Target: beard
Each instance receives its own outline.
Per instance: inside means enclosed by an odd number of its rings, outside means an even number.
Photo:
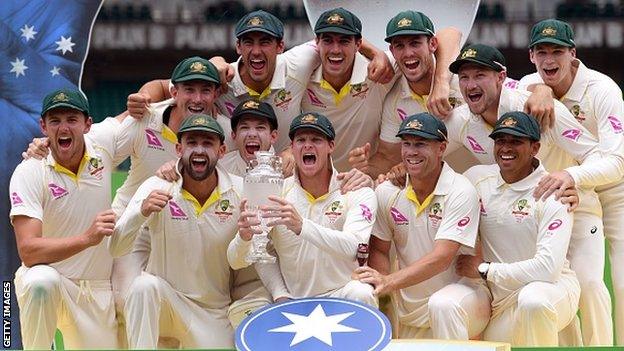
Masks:
[[[198,154],[191,151],[185,153],[181,159],[182,168],[182,172],[188,175],[192,179],[196,181],[202,181],[206,179],[214,173],[218,159],[217,157],[212,157],[207,154]],[[191,160],[195,157],[203,157],[208,160],[202,165],[194,164]]]

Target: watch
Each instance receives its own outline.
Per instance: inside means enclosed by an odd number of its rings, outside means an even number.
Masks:
[[[489,271],[490,262],[483,262],[478,265],[477,269],[482,279],[483,279],[487,281],[488,270]]]

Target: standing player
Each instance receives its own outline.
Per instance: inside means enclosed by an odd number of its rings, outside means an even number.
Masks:
[[[217,165],[217,160],[223,157],[225,150],[223,130],[210,115],[201,114],[188,117],[178,131],[179,142],[176,146],[176,152],[179,157],[179,170],[181,179],[173,184],[156,177],[151,177],[141,185],[130,201],[126,210],[115,227],[116,232],[110,243],[111,252],[117,257],[130,251],[141,226],[146,227],[150,237],[151,246],[147,265],[143,273],[132,282],[124,308],[129,347],[144,349],[156,347],[159,335],[177,338],[183,348],[233,348],[233,331],[227,316],[227,310],[230,303],[230,268],[225,265],[227,246],[235,235],[242,180],[221,170]]]
[[[520,82],[521,86],[543,83],[551,87],[556,98],[566,106],[579,122],[598,138],[602,152],[609,153],[617,150],[624,137],[621,121],[624,116],[624,103],[622,99],[622,92],[616,83],[608,76],[588,68],[577,58],[573,32],[568,23],[559,20],[549,19],[538,23],[532,28],[529,50],[531,60],[535,65],[537,72],[524,77]],[[624,345],[624,198],[624,181],[620,181],[595,188],[602,206],[602,216],[604,224],[604,232],[609,244],[609,254],[616,301],[615,305],[616,309],[615,314],[617,341],[619,345]],[[583,339],[585,345],[611,345],[613,340],[608,301],[604,300],[600,305],[586,306],[586,310],[594,317],[590,319],[583,319]]]
[[[487,324],[490,314],[490,294],[481,280],[462,279],[457,275],[453,263],[461,249],[474,248],[478,233],[479,201],[474,188],[468,180],[453,171],[442,159],[446,146],[447,131],[443,123],[428,112],[406,117],[397,135],[402,140],[401,154],[409,176],[409,184],[403,189],[397,187],[386,181],[375,189],[380,209],[370,242],[371,248],[369,266],[356,269],[358,280],[374,285],[376,296],[399,291],[398,310],[400,323],[398,334],[400,338],[426,338],[468,340],[481,334]],[[391,272],[389,255],[392,242],[396,249],[400,270]]]
[[[604,238],[602,234],[600,203],[593,187],[610,183],[621,178],[624,168],[623,145],[609,154],[601,154],[596,138],[577,122],[561,102],[555,101],[555,126],[544,132],[539,158],[551,173],[542,180],[535,191],[536,197],[547,196],[555,190],[558,197],[567,187],[579,186],[580,206],[575,210],[573,233],[568,255],[572,268],[576,273],[582,289],[580,307],[583,324],[592,325],[585,319],[592,319],[606,311],[606,320],[610,320],[610,297],[603,280],[604,260]],[[506,73],[504,57],[497,49],[488,46],[476,44],[468,46],[450,67],[451,71],[458,73],[461,91],[467,104],[455,109],[447,122],[451,144],[462,145],[472,152],[483,164],[494,162],[493,141],[487,137],[491,128],[503,113],[522,110],[529,93],[502,86]]]
[[[30,159],[23,161],[15,170],[10,185],[12,208],[10,214],[15,231],[18,250],[23,263],[14,276],[19,307],[23,344],[25,349],[50,349],[57,328],[61,330],[68,348],[82,349],[117,348],[117,326],[111,284],[112,258],[105,245],[115,226],[115,214],[110,208],[110,178],[113,167],[113,158],[117,153],[113,140],[85,137],[92,123],[87,100],[78,90],[60,90],[47,95],[43,102],[41,125],[42,131],[49,139],[51,154],[43,160]]]
[[[289,134],[296,163],[295,176],[286,179],[282,197],[269,196],[272,204],[261,209],[268,212],[265,217],[269,218],[268,226],[273,228],[269,234],[278,259],[277,263],[256,265],[259,275],[273,296],[274,300],[290,297],[332,296],[355,300],[372,305],[377,305],[372,286],[351,279],[351,274],[357,266],[356,254],[359,243],[368,243],[378,204],[371,188],[363,188],[341,194],[336,170],[332,166],[331,155],[334,150],[335,133],[332,124],[325,116],[314,113],[306,113],[296,117],[291,124]],[[250,240],[257,231],[251,227],[259,224],[255,212],[246,211],[241,214],[238,233],[228,248],[228,260],[234,270],[248,265],[245,259],[251,246]],[[243,200],[241,209],[247,203]]]
[[[493,295],[492,317],[483,335],[485,340],[511,342],[513,346],[558,346],[558,332],[568,325],[575,315],[578,305],[580,288],[574,272],[570,269],[566,256],[571,236],[573,220],[565,206],[551,196],[541,202],[533,197],[533,192],[547,172],[536,156],[540,147],[540,127],[534,118],[522,112],[511,112],[502,115],[495,125],[490,137],[494,139],[494,153],[497,164],[476,166],[467,171],[465,175],[475,186],[481,202],[481,212],[479,230],[483,254],[483,259],[477,256],[463,256],[458,259],[457,270],[459,274],[468,277],[485,279]]]

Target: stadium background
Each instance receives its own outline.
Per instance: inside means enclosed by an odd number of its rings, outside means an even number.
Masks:
[[[97,122],[108,116],[113,116],[124,110],[127,95],[138,90],[144,82],[158,78],[167,78],[178,61],[187,56],[196,55],[207,57],[220,55],[231,61],[237,58],[234,46],[233,26],[245,12],[260,8],[272,12],[285,22],[285,44],[290,47],[313,38],[301,1],[291,0],[274,1],[270,0],[105,0],[94,26],[89,53],[84,68],[82,87],[91,104],[93,117]],[[506,57],[509,76],[517,79],[535,70],[528,59],[527,47],[530,28],[534,22],[546,18],[555,17],[569,21],[575,30],[578,49],[577,56],[588,66],[611,76],[622,88],[624,81],[624,0],[613,1],[603,0],[593,1],[569,0],[561,1],[541,0],[482,1],[468,42],[479,42],[498,47]],[[124,181],[126,163],[114,177],[114,189]],[[604,278],[611,290],[609,267],[608,263]]]

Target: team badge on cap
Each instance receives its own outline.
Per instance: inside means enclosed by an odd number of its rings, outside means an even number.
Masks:
[[[191,124],[196,125],[202,125],[207,123],[205,119],[203,118],[196,118],[196,119],[192,121],[193,123]]]
[[[253,17],[247,22],[248,26],[259,26],[264,24],[262,23],[264,23],[262,19],[258,17]]]
[[[316,123],[317,121],[317,117],[311,114],[307,114],[301,118],[301,122],[306,123]]]
[[[412,25],[412,20],[411,20],[407,18],[401,18],[397,23],[397,27],[399,28],[408,27]]]
[[[510,117],[506,119],[501,123],[501,126],[508,127],[513,127],[517,125],[517,121],[511,117]]]
[[[557,32],[555,28],[551,27],[547,27],[542,30],[541,34],[545,36],[555,36]]]
[[[239,326],[236,331],[236,349],[245,351],[284,350],[382,350],[389,344],[391,337],[391,330],[388,318],[378,310],[370,306],[349,300],[330,298],[305,298],[267,306],[255,312],[246,318]]]
[[[251,100],[253,101],[248,101],[244,103],[242,107],[245,109],[258,109],[259,107],[259,102],[255,101]]]
[[[405,127],[405,129],[409,129],[420,130],[422,127],[423,126],[421,122],[417,120],[413,120],[413,121],[408,122]]]
[[[65,102],[69,101],[69,98],[65,93],[61,92],[54,96],[53,101],[54,102],[58,102],[62,101]]]
[[[191,64],[189,68],[190,72],[197,73],[205,73],[207,69],[207,67],[203,64],[200,62],[195,62]]]
[[[338,14],[336,13],[335,13],[326,18],[326,22],[329,24],[337,25],[341,25],[344,21],[344,18]]]
[[[461,54],[461,59],[470,58],[475,58],[477,54],[477,51],[473,49],[469,49],[465,51]]]

